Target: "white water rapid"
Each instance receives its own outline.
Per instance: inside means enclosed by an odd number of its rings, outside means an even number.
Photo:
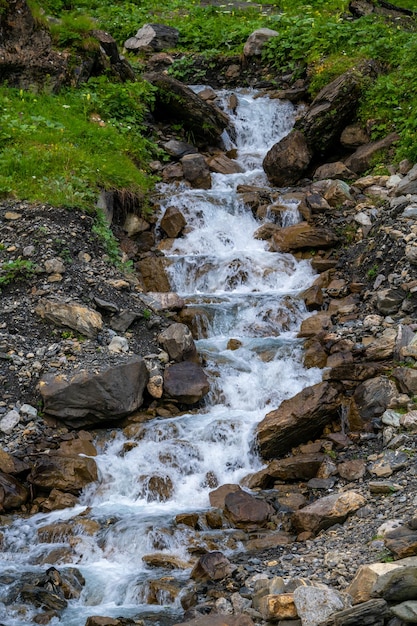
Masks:
[[[231,529],[194,531],[173,521],[177,513],[202,512],[209,507],[209,493],[216,485],[239,482],[244,476],[263,466],[253,449],[255,426],[268,412],[306,386],[320,381],[320,371],[302,367],[301,345],[295,336],[306,311],[297,293],[311,284],[314,275],[307,261],[297,261],[290,255],[268,251],[267,242],[253,238],[261,223],[239,199],[237,185],[268,186],[260,164],[266,151],[292,128],[294,116],[293,105],[242,91],[235,111],[228,111],[233,124],[239,163],[245,173],[213,176],[212,190],[165,188],[165,207],[176,205],[187,219],[187,234],[176,240],[169,252],[171,285],[195,310],[200,332],[197,347],[205,362],[212,389],[202,410],[175,418],[157,419],[144,424],[137,438],[127,439],[121,433],[106,441],[97,460],[101,480],[87,489],[75,508],[18,519],[3,529],[0,580],[0,624],[7,626],[29,626],[38,610],[25,607],[15,590],[23,586],[27,573],[44,572],[52,565],[61,571],[77,568],[86,581],[79,599],[69,601],[60,618],[53,617],[50,625],[83,626],[89,615],[118,616],[145,616],[146,625],[181,615],[179,602],[170,591],[170,576],[184,584],[188,580],[194,549],[201,545],[228,553],[238,546]],[[141,557],[154,553],[164,553],[167,563],[171,555],[189,564],[185,570],[149,567]],[[297,203],[289,204],[283,218],[285,225],[298,219]],[[228,93],[218,94],[227,110]],[[164,576],[168,586],[155,585]],[[56,525],[53,532],[39,529]]]

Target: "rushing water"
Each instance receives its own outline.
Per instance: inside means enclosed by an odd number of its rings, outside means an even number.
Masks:
[[[13,592],[28,573],[43,572],[53,565],[60,570],[76,567],[86,580],[80,599],[70,601],[60,620],[54,618],[50,624],[82,626],[89,615],[128,616],[156,614],[164,616],[178,612],[180,603],[169,590],[170,575],[180,582],[188,580],[194,547],[217,547],[226,553],[236,547],[232,530],[196,532],[174,522],[175,515],[186,512],[204,512],[209,503],[208,493],[218,484],[236,483],[262,465],[253,448],[254,428],[264,415],[286,398],[319,380],[319,371],[303,369],[300,343],[295,337],[306,310],[296,295],[311,283],[313,274],[308,261],[296,261],[291,255],[269,252],[266,243],[253,237],[260,224],[238,198],[237,185],[268,186],[260,164],[267,149],[290,131],[295,113],[292,105],[241,91],[237,109],[231,112],[238,158],[245,173],[214,176],[211,191],[165,188],[166,207],[176,205],[187,219],[187,234],[177,240],[169,252],[171,285],[195,311],[195,319],[201,333],[196,345],[205,362],[212,389],[203,410],[171,419],[158,419],[144,424],[137,437],[127,440],[121,433],[109,440],[97,458],[101,481],[87,489],[76,508],[20,519],[5,529],[0,574],[0,623],[10,626],[32,624],[33,613],[12,602]],[[154,553],[162,553],[167,562],[172,555],[185,562],[184,569],[151,568],[141,557]],[[282,221],[284,225],[298,220],[296,203],[289,203]],[[168,588],[158,587],[156,592],[152,582],[165,577]],[[228,93],[219,95],[227,110]],[[54,523],[56,531],[41,530]]]

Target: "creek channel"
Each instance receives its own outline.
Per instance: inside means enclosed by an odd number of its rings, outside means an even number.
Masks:
[[[77,507],[17,520],[3,530],[3,550],[0,556],[0,624],[15,626],[31,625],[38,610],[29,609],[15,593],[34,572],[41,576],[50,566],[70,575],[75,567],[85,580],[79,599],[70,599],[60,618],[54,617],[50,625],[83,626],[89,615],[140,617],[148,624],[182,621],[179,597],[172,588],[186,586],[197,550],[222,550],[228,557],[240,547],[233,528],[210,529],[203,524],[199,532],[174,520],[180,513],[199,513],[202,519],[209,506],[209,492],[218,485],[238,482],[245,476],[263,467],[254,449],[254,429],[267,413],[306,386],[320,381],[320,371],[302,366],[302,346],[296,335],[306,311],[298,294],[313,282],[313,272],[307,260],[296,261],[291,255],[268,251],[268,244],[253,235],[262,223],[239,198],[238,185],[268,186],[261,164],[266,151],[291,130],[296,113],[293,105],[238,89],[236,109],[228,110],[229,92],[218,93],[219,102],[231,117],[233,142],[226,133],[225,141],[231,149],[234,145],[242,172],[228,175],[213,174],[210,190],[161,187],[165,207],[177,206],[187,220],[187,231],[167,252],[172,290],[180,294],[194,311],[199,329],[197,349],[204,361],[211,387],[203,409],[174,418],[158,419],[145,423],[138,438],[129,440],[120,432],[107,439],[96,458],[101,480],[84,491]],[[299,220],[296,201],[287,203],[281,217],[283,226]],[[161,554],[160,567],[150,566],[144,555]],[[264,222],[276,220],[274,212],[267,212]],[[172,570],[166,566],[173,562],[179,567]]]

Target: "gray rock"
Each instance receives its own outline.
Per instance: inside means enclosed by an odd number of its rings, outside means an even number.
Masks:
[[[15,410],[10,410],[0,421],[0,431],[6,434],[10,434],[20,421],[20,416],[19,412]]]
[[[294,601],[298,614],[302,621],[302,626],[317,626],[324,621],[335,612],[343,610],[345,607],[341,595],[337,592],[329,588],[320,588],[299,586],[294,592]]]

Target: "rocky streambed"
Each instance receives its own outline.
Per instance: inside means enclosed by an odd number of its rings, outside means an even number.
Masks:
[[[243,181],[235,187],[240,206],[260,225],[253,238],[264,244],[270,255],[291,255],[318,273],[297,300],[306,306],[295,342],[304,346],[305,380],[301,390],[286,389],[281,402],[265,409],[253,438],[265,462],[248,475],[236,472],[237,481],[220,481],[215,470],[206,473],[206,487],[210,492],[210,509],[193,502],[153,534],[153,548],[142,560],[156,574],[131,597],[131,611],[121,617],[116,603],[82,620],[88,624],[173,623],[186,619],[196,624],[244,624],[302,620],[302,624],[336,623],[397,624],[415,622],[416,533],[415,504],[416,359],[415,338],[415,270],[417,243],[415,196],[416,169],[405,163],[387,176],[363,176],[357,159],[350,158],[348,173],[332,162],[296,187],[274,188],[265,183]],[[0,237],[2,261],[0,352],[2,453],[1,462],[3,549],[8,569],[2,578],[2,623],[52,623],[83,594],[82,562],[96,537],[104,553],[119,550],[113,539],[124,535],[133,548],[141,530],[105,509],[90,517],[87,504],[91,487],[111,469],[97,459],[96,452],[116,446],[118,459],[129,458],[149,431],[154,433],[156,455],[178,415],[193,414],[210,392],[206,372],[215,380],[216,368],[209,364],[210,348],[194,341],[207,333],[202,322],[208,311],[170,291],[172,256],[182,256],[181,243],[193,229],[185,208],[162,206],[158,222],[133,214],[115,224],[125,256],[133,261],[136,272],[123,273],[108,261],[89,217],[53,207],[11,201],[1,203]],[[182,154],[183,146],[170,144],[174,160],[160,171],[167,183],[179,178],[187,191],[210,187],[218,173],[241,174],[232,152]],[[146,475],[147,507],[169,501],[173,486],[169,473]],[[40,545],[23,576],[15,583],[8,566],[28,550],[19,539],[24,535]],[[294,332],[294,316],[300,305],[288,298],[274,319],[283,335]],[[138,612],[134,603],[157,607],[170,603],[172,611]],[[242,346],[231,331],[225,348],[228,358]],[[117,571],[114,586],[124,577],[123,568],[140,569],[134,559]],[[301,216],[288,226],[284,218],[294,205]],[[234,267],[234,287],[246,272],[241,262]],[[45,524],[35,515],[56,514],[55,521]],[[172,457],[167,452],[161,462],[173,471]],[[118,493],[118,505],[122,510],[128,493]],[[285,363],[274,375],[285,380]],[[261,359],[268,363],[268,349],[261,348]],[[144,456],[132,457],[136,465],[144,463]],[[67,612],[68,625],[78,619]],[[223,437],[219,420],[216,433]]]

